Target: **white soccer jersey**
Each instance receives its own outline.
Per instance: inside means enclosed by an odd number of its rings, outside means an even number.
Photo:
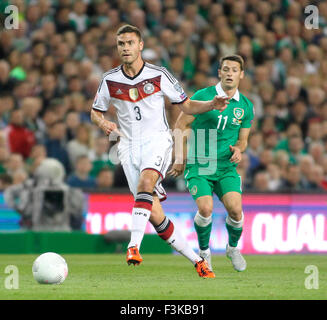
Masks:
[[[142,138],[152,136],[161,132],[167,132],[169,128],[165,112],[165,105],[164,96],[167,96],[172,104],[178,104],[183,102],[188,98],[177,80],[163,67],[159,67],[145,62],[139,73],[133,77],[128,76],[120,66],[105,73],[99,86],[98,91],[93,104],[93,109],[105,112],[108,108],[109,104],[113,104],[116,109],[121,133],[129,140]]]

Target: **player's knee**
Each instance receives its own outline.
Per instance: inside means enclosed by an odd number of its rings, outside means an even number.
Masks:
[[[201,216],[206,217],[206,218],[211,216],[213,208],[211,204],[201,204],[199,207],[199,214],[200,212]]]
[[[227,207],[228,214],[232,220],[233,219],[235,221],[240,221],[242,218],[242,208],[238,206],[232,206],[228,208]]]
[[[154,188],[154,183],[152,179],[147,177],[145,177],[139,181],[138,188],[138,192],[153,192]]]

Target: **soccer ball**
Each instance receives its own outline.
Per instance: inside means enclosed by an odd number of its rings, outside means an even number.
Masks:
[[[59,284],[63,283],[66,278],[68,274],[68,267],[65,259],[58,254],[52,252],[48,252],[39,256],[34,262],[32,268],[33,275],[35,279],[38,283],[45,284]]]

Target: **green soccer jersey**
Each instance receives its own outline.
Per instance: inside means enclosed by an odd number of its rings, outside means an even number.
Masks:
[[[198,166],[205,167],[214,163],[218,171],[226,169],[237,165],[229,162],[229,160],[232,154],[229,148],[230,145],[234,146],[238,139],[240,128],[250,128],[254,117],[254,112],[253,105],[250,100],[243,95],[237,90],[234,96],[230,100],[226,109],[222,112],[214,110],[201,114],[194,115],[195,119],[192,124],[193,133],[190,137],[187,164],[189,166],[194,164]],[[221,96],[225,95],[221,87],[220,82],[215,86],[211,86],[198,91],[190,98],[193,100],[208,101],[213,99],[217,95]]]

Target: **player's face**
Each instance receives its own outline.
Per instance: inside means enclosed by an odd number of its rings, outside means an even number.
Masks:
[[[118,53],[123,64],[131,64],[136,60],[141,57],[141,52],[143,48],[143,43],[138,37],[135,33],[126,33],[119,35],[117,38],[117,45]]]
[[[218,70],[220,79],[221,79],[222,87],[227,90],[231,90],[238,87],[239,85],[240,80],[243,79],[244,75],[244,71],[241,70],[241,68],[240,64],[236,61],[225,60],[222,65],[220,70]]]

